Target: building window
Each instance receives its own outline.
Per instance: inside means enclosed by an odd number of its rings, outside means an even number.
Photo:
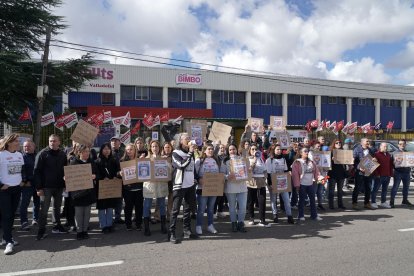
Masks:
[[[337,97],[328,97],[328,104],[337,104]]]
[[[159,87],[152,87],[150,88],[150,92],[151,100],[154,101],[162,101],[163,88]]]
[[[261,104],[264,105],[271,105],[271,94],[269,93],[261,93]]]
[[[193,102],[193,90],[191,89],[182,89],[181,92],[181,102]]]
[[[260,105],[261,103],[261,93],[253,92],[251,94],[251,101],[252,105]]]
[[[338,104],[345,105],[346,103],[346,98],[344,97],[338,97],[337,96]]]
[[[137,86],[136,88],[135,95],[135,100],[149,101],[149,87],[141,87]]]
[[[234,92],[234,103],[237,104],[245,104],[245,92]]]
[[[282,94],[272,94],[272,102],[273,106],[282,106]]]
[[[234,102],[234,95],[233,91],[223,91],[223,103],[226,104],[233,104]]]
[[[102,93],[101,96],[101,104],[104,105],[115,105],[115,94],[109,93]]]
[[[168,101],[174,102],[178,102],[180,99],[180,89],[173,88],[169,88],[168,91]]]
[[[366,105],[369,106],[374,106],[374,101],[375,103],[374,99],[368,99],[367,97],[366,101]]]
[[[390,107],[400,107],[401,105],[401,104],[400,100],[394,100],[386,99],[382,99],[381,102],[381,106]]]
[[[366,105],[366,99],[364,98],[358,98],[358,105]]]
[[[410,107],[414,107],[414,101],[412,100],[408,101],[407,102],[407,106]]]
[[[135,86],[121,86],[121,100],[134,100],[135,98]]]
[[[206,102],[206,91],[204,90],[194,90],[194,98],[195,102],[199,102],[204,103]]]
[[[212,103],[221,103],[221,91],[214,90],[213,92],[212,90]]]
[[[314,96],[298,95],[288,95],[288,105],[291,106],[315,106],[315,103]]]

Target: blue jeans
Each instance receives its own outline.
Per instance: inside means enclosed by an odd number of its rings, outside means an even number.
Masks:
[[[300,185],[299,196],[299,213],[298,218],[300,218],[304,217],[304,207],[306,198],[309,197],[311,210],[311,219],[316,219],[317,215],[315,200],[315,192],[314,185],[310,185],[308,186],[304,185]]]
[[[113,208],[108,208],[106,209],[100,209],[98,210],[98,214],[100,226],[101,230],[102,229],[105,227],[111,227],[113,223]]]
[[[389,183],[390,181],[390,177],[388,176],[382,176],[378,177],[375,177],[374,179],[374,183],[372,187],[371,194],[371,203],[376,203],[376,196],[379,189],[381,186],[381,203],[387,202],[386,201],[386,196],[388,188]]]
[[[410,182],[410,172],[404,172],[402,173],[395,170],[394,171],[394,181],[393,186],[391,192],[391,201],[394,201],[396,195],[401,181],[403,182],[403,191],[402,189],[403,200],[408,200],[408,194]]]
[[[208,225],[212,225],[213,223],[214,207],[216,199],[216,196],[202,196],[201,194],[197,194],[197,201],[198,205],[197,214],[197,218],[196,225],[198,226],[202,226],[203,222],[204,212],[207,205],[207,211]]]
[[[268,188],[270,196],[271,206],[272,210],[272,214],[275,215],[277,214],[277,198],[278,194],[277,193],[273,193],[273,189],[272,186],[268,186]],[[285,211],[287,216],[291,216],[292,214],[290,201],[289,203],[289,193],[287,192],[283,192],[279,194],[282,197],[285,209]]]
[[[246,213],[247,197],[247,192],[242,192],[244,193],[228,193],[226,194],[229,204],[229,210],[231,222],[244,222]],[[238,208],[236,212],[236,209],[236,201],[238,205]]]
[[[149,218],[151,213],[152,201],[154,199],[150,198],[144,198],[144,207],[143,214],[144,218]],[[160,216],[165,216],[166,214],[165,197],[160,197],[162,198],[156,198],[157,204],[159,206]]]
[[[28,212],[27,210],[31,200],[31,199],[33,195],[33,220],[37,221],[39,217],[40,202],[40,198],[41,197],[37,196],[36,189],[33,187],[22,187],[21,199],[20,210],[20,218],[21,224],[29,222],[28,221],[28,215],[27,217]]]

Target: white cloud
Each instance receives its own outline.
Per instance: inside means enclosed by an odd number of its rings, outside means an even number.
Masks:
[[[404,70],[398,74],[398,78],[405,82],[414,82],[414,66],[413,66],[409,68],[408,68],[405,70]]]
[[[411,67],[414,63],[414,41],[408,41],[406,45],[405,49],[394,56],[387,64],[388,66],[396,68],[406,68]]]
[[[374,60],[370,58],[364,58],[359,61],[354,61],[340,62],[336,63],[334,67],[330,70],[326,70],[326,79],[359,82],[382,83],[387,83],[390,81],[390,77],[384,71],[384,66],[381,64],[375,64]]]

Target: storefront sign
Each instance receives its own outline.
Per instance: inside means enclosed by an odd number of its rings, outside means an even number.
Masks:
[[[201,74],[180,74],[176,75],[176,84],[186,84],[201,85],[202,81],[202,79]]]

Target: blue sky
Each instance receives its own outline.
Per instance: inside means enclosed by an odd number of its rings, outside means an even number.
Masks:
[[[375,0],[348,0],[340,1],[312,0],[168,0],[149,1],[145,0],[114,0],[92,1],[72,0],[66,2],[57,11],[59,15],[63,15],[69,27],[58,38],[66,41],[162,57],[169,59],[180,59],[209,64],[282,74],[339,80],[409,85],[414,83],[414,9],[412,0],[379,1]],[[55,47],[51,50],[55,58],[64,58],[80,56],[80,52]],[[128,59],[117,59],[117,63],[160,66],[156,64],[138,62]],[[114,61],[111,56],[99,56],[98,58]],[[211,69],[218,67],[200,66]]]

